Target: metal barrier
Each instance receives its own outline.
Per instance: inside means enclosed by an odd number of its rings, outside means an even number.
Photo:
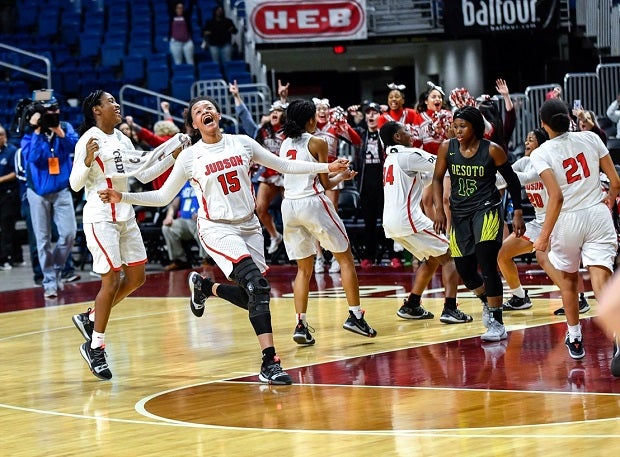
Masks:
[[[270,88],[265,84],[239,84],[239,94],[253,117],[257,122],[264,114],[268,113],[271,105],[272,93]],[[214,80],[201,80],[197,81],[192,85],[191,92],[192,97],[203,96],[208,96],[213,98],[220,104],[222,112],[231,116],[235,115],[234,104],[230,95],[228,83],[220,79]]]
[[[0,60],[0,66],[2,66],[46,81],[46,89],[52,89],[51,72],[51,62],[47,57],[29,52],[22,49],[7,45],[3,43],[0,43],[0,50],[4,49],[13,53],[14,56],[24,56],[32,59],[36,61],[41,61],[45,64],[46,73],[41,73],[30,69],[30,68],[11,63],[6,61]]]
[[[607,107],[609,106],[612,101],[616,99],[618,93],[620,93],[620,64],[599,64],[596,68],[596,73],[598,77],[600,85],[600,94],[603,104],[603,108],[601,112],[596,111],[598,116],[605,116]],[[620,14],[620,6],[617,9]]]
[[[183,112],[190,104],[186,101],[182,100],[133,85],[123,85],[119,92],[119,103],[121,106],[121,113],[125,112],[126,108],[130,108],[162,118],[162,113],[160,107],[160,102],[167,101],[171,104],[171,112]],[[228,133],[239,133],[239,128],[237,119],[221,112],[224,123],[220,126]],[[173,120],[182,125],[186,122],[182,116],[171,115]],[[144,100],[148,100],[149,104]]]
[[[567,73],[564,77],[564,89],[563,98],[572,108],[574,100],[580,100],[581,104],[585,109],[594,111],[597,115],[604,114],[607,105],[603,106],[600,93],[600,85],[598,77],[596,73]]]

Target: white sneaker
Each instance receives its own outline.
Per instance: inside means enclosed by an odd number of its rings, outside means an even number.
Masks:
[[[276,236],[271,238],[270,245],[268,246],[267,253],[269,254],[273,254],[278,250],[279,246],[282,242],[283,238],[281,234],[277,232]]]
[[[507,339],[507,333],[504,325],[500,323],[491,317],[488,324],[487,332],[481,335],[481,339],[485,341],[498,341]]]
[[[339,273],[341,269],[339,264],[337,260],[333,258],[329,269],[329,273]]]
[[[315,263],[314,268],[315,273],[323,273],[325,270],[325,261],[323,257],[318,257],[315,259]]]
[[[483,303],[482,306],[482,322],[485,328],[489,328],[489,322],[491,318],[491,313],[489,307],[487,303]]]
[[[0,271],[7,271],[12,269],[12,267],[10,263],[6,262],[6,263],[0,265]]]

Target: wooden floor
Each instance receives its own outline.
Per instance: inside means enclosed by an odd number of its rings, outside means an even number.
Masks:
[[[77,348],[84,341],[71,322],[71,316],[90,307],[99,285],[97,280],[68,284],[58,301],[44,301],[40,287],[0,292],[0,454],[8,456],[374,456],[616,456],[620,443],[620,381],[609,374],[611,347],[594,322],[597,302],[590,296],[592,310],[582,316],[587,356],[582,362],[571,360],[564,345],[565,319],[552,313],[560,305],[556,290],[544,275],[523,274],[534,305],[532,310],[505,312],[508,341],[482,344],[479,336],[483,331],[479,301],[464,291],[458,295],[461,309],[475,317],[472,324],[447,325],[439,322],[442,303],[438,278],[422,303],[436,315],[435,319],[417,322],[398,319],[396,312],[413,281],[411,270],[379,267],[359,272],[363,305],[369,323],[378,330],[378,336],[371,340],[342,330],[347,311],[338,275],[321,274],[313,282],[308,321],[315,330],[316,345],[304,348],[291,340],[295,323],[291,292],[295,268],[275,265],[268,273],[274,297],[271,302],[276,348],[295,385],[274,387],[259,383],[256,376],[260,363],[259,346],[243,311],[219,299],[209,298],[203,318],[194,318],[188,307],[187,271],[149,273],[146,285],[114,309],[106,336],[108,359],[115,378],[107,383],[91,375]]]

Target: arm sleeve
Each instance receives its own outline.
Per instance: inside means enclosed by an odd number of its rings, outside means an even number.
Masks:
[[[521,202],[521,185],[517,176],[513,169],[508,161],[505,161],[498,169],[499,173],[501,173],[507,184],[507,189],[511,196],[514,209],[518,210],[522,209]]]
[[[255,138],[258,129],[258,125],[253,121],[251,114],[246,105],[242,103],[241,105],[236,105],[235,107],[236,113],[241,123],[242,127],[249,137]]]
[[[247,138],[251,141],[251,145],[253,156],[253,160],[259,164],[275,170],[281,173],[296,174],[306,174],[329,173],[328,163],[316,163],[307,161],[295,160],[285,160],[265,149],[254,140]]]
[[[82,189],[85,185],[90,170],[91,169],[84,164],[84,159],[86,156],[86,140],[82,141],[79,141],[75,148],[75,152],[73,166],[69,178],[71,188],[76,192]]]
[[[182,151],[174,165],[171,174],[160,189],[153,191],[133,193],[123,191],[121,201],[127,203],[135,205],[162,207],[167,205],[176,197],[187,180],[185,169],[188,165],[191,170],[192,153],[186,150]]]

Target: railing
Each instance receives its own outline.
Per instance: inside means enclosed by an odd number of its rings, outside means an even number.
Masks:
[[[52,89],[51,70],[51,62],[47,57],[29,52],[19,48],[0,43],[0,50],[5,50],[10,52],[9,59],[15,58],[16,61],[23,57],[29,58],[35,61],[42,61],[46,69],[45,73],[38,72],[26,67],[0,59],[0,66],[1,66],[44,80],[47,89]]]
[[[160,118],[163,116],[159,105],[163,101],[168,101],[171,106],[171,113],[176,112],[181,112],[189,106],[189,102],[169,96],[133,85],[125,85],[121,87],[119,94],[119,102],[123,116],[128,107],[129,108]],[[222,112],[222,117],[224,120],[223,128],[229,133],[239,133],[238,120]],[[185,123],[184,117],[172,115],[172,119],[182,125]]]
[[[620,55],[620,5],[614,5],[613,0],[577,0],[576,7],[575,21],[578,26],[584,27],[586,36],[594,38],[597,48],[609,48],[609,53],[612,57]]]

